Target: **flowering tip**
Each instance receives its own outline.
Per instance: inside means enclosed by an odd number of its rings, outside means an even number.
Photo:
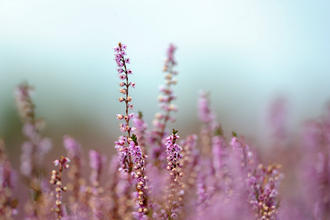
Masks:
[[[55,164],[53,165],[58,166],[60,162],[59,160],[56,160],[52,162]]]
[[[126,75],[124,74],[122,74],[120,75],[117,76],[122,80],[125,80],[126,79]]]
[[[120,51],[120,47],[116,46],[114,48],[113,46],[114,52],[119,52]]]

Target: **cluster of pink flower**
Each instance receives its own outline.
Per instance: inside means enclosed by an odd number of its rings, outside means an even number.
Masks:
[[[32,87],[25,83],[18,86],[15,90],[16,102],[23,124],[23,134],[27,139],[22,145],[21,168],[21,178],[31,195],[25,203],[25,220],[60,219],[64,220],[111,219],[165,220],[182,219],[198,220],[203,219],[218,219],[222,220],[243,219],[268,220],[325,220],[330,219],[330,110],[325,116],[307,123],[301,139],[303,148],[286,147],[288,136],[285,124],[286,116],[286,101],[281,99],[274,104],[271,112],[270,125],[274,131],[276,150],[272,155],[272,161],[280,161],[283,165],[272,163],[264,166],[265,157],[243,136],[238,136],[234,131],[229,142],[225,137],[221,125],[217,120],[215,111],[211,108],[208,93],[200,92],[198,103],[198,115],[202,124],[200,134],[189,135],[179,143],[179,137],[175,128],[170,134],[167,123],[176,121],[173,114],[178,108],[172,102],[177,98],[171,86],[177,83],[175,77],[178,73],[173,69],[177,64],[174,54],[177,48],[171,44],[168,49],[164,67],[166,84],[160,87],[161,94],[158,99],[160,103],[161,112],[157,113],[151,129],[144,120],[141,111],[137,114],[128,112],[134,109],[129,89],[137,84],[128,80],[132,70],[127,68],[131,58],[126,57],[127,46],[121,43],[114,48],[121,95],[118,99],[120,103],[125,103],[125,113],[116,115],[117,119],[124,122],[119,124],[120,135],[115,143],[117,154],[112,157],[109,166],[106,165],[106,157],[100,152],[93,149],[89,150],[89,164],[91,171],[89,181],[85,180],[83,173],[85,163],[81,146],[74,138],[67,135],[63,136],[63,144],[67,152],[67,156],[53,162],[59,166],[59,171],[53,170],[50,174],[45,171],[42,159],[51,148],[51,140],[40,135],[45,125],[44,120],[35,117],[35,107],[31,98]],[[18,212],[15,192],[18,174],[12,168],[4,147],[4,141],[0,140],[0,219],[14,219]],[[290,187],[289,183],[283,184],[288,178],[283,179],[282,169],[289,173],[294,166],[300,175],[296,178],[298,187]],[[299,153],[301,162],[293,163],[290,159],[287,163],[285,158],[291,158],[288,152]],[[103,182],[101,177],[107,167],[109,168],[107,183]],[[62,169],[68,169],[68,180],[63,176]],[[292,188],[300,188],[297,194],[291,194]],[[132,120],[134,127],[129,124]]]

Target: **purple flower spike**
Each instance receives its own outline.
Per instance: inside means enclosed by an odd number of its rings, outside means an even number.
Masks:
[[[1,196],[0,205],[0,209],[1,217],[4,217],[4,219],[13,219],[14,216],[17,215],[18,211],[16,206],[17,204],[17,200],[13,199],[13,193],[16,189],[17,185],[17,172],[13,169],[6,152],[5,151],[5,145],[4,141],[0,138],[0,198]]]
[[[166,192],[167,207],[161,215],[162,217],[167,219],[170,218],[176,219],[181,212],[184,192],[184,185],[181,180],[183,176],[181,160],[184,157],[181,153],[182,149],[177,143],[176,145],[176,140],[180,138],[177,134],[178,131],[173,129],[172,135],[168,136],[165,144],[166,148],[167,160],[167,165],[166,169],[170,172],[170,177],[168,185]]]
[[[166,125],[168,121],[174,122],[175,118],[170,113],[175,112],[179,109],[174,105],[173,106],[172,101],[176,99],[176,96],[171,89],[171,85],[176,85],[177,81],[174,77],[174,72],[177,73],[173,69],[176,64],[174,57],[174,53],[176,49],[172,43],[167,50],[167,57],[163,69],[166,74],[165,77],[165,85],[161,85],[159,89],[162,94],[158,98],[159,102],[159,106],[162,112],[157,114],[162,114],[167,117],[160,118],[156,117],[153,122],[154,126],[154,130],[150,132],[149,143],[152,147],[151,152],[155,164],[159,163],[159,159],[160,160],[165,157],[163,147],[166,129]],[[158,167],[165,167],[164,161],[162,165]]]
[[[69,158],[61,156],[61,159],[59,160],[55,160],[54,162],[55,166],[59,165],[59,169],[58,171],[54,170],[53,169],[52,174],[50,182],[51,184],[56,185],[56,199],[55,206],[54,210],[56,214],[58,219],[63,219],[61,218],[65,215],[64,214],[62,210],[62,197],[61,193],[62,191],[65,192],[68,190],[66,186],[63,186],[62,179],[62,175],[63,169],[68,169],[69,167],[68,162],[70,162],[70,160]]]

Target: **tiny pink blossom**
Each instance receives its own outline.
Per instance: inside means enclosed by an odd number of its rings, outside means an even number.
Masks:
[[[117,119],[121,120],[125,117],[121,114],[117,114],[116,117],[117,115]]]
[[[130,69],[128,69],[127,72],[127,74],[132,74],[132,70]]]
[[[132,104],[128,104],[128,108],[133,110],[134,109],[134,105]]]
[[[126,63],[130,64],[130,58],[126,58],[125,60],[125,64]]]
[[[117,61],[117,66],[119,67],[123,67],[124,65],[124,63],[119,61],[118,63]]]
[[[130,84],[134,89],[136,84],[135,82],[131,82]]]
[[[126,75],[124,74],[120,75],[119,74],[119,78],[122,80],[125,80],[126,79]]]
[[[120,48],[117,46],[113,48],[114,50],[114,52],[120,52]]]
[[[71,160],[67,157],[63,158],[65,159],[65,162],[71,162]]]
[[[127,93],[127,90],[123,88],[119,90],[120,93],[125,94]]]
[[[60,162],[58,161],[60,160],[56,160],[52,162],[55,164],[53,165],[58,166]]]
[[[118,63],[122,57],[121,54],[115,54],[115,59]]]

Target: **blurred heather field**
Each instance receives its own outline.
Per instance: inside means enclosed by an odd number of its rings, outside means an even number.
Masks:
[[[87,219],[144,219],[146,215],[151,219],[195,219],[317,219],[330,219],[330,106],[330,42],[330,3],[326,1],[165,1],[30,1],[0,1],[0,138],[5,141],[0,143],[0,219],[12,219],[3,217],[11,208],[15,219],[54,219],[58,216],[68,219],[85,219],[70,213],[83,209]],[[128,66],[133,72],[128,82],[136,82],[135,88],[128,90],[135,108],[127,113],[137,113],[131,119],[131,126],[136,126],[137,143],[131,145],[140,145],[142,154],[147,154],[146,175],[141,167],[136,170],[150,179],[142,183],[152,189],[146,189],[141,212],[132,203],[120,211],[114,207],[124,201],[114,199],[126,191],[135,195],[145,189],[138,189],[139,182],[134,176],[130,179],[123,178],[117,169],[120,163],[111,156],[118,155],[118,137],[122,135],[132,136],[122,127],[123,134],[119,129],[118,113],[125,115],[125,101],[120,103],[117,98],[126,94],[118,84],[124,81],[119,78],[114,54],[119,54],[113,48],[119,41],[127,45],[125,58],[130,57]],[[181,193],[182,183],[186,185],[184,195],[170,195],[179,202],[169,205],[169,194],[164,193],[170,174],[175,177],[177,171],[166,170],[167,158],[165,149],[179,149],[171,145],[165,146],[165,138],[171,135],[172,129],[178,130],[183,166],[178,168],[178,181],[168,189]],[[71,158],[70,164],[64,159],[57,163],[72,166],[63,171],[63,185],[69,185],[69,192],[61,192],[62,211],[55,215],[53,196],[56,187],[49,184],[54,166],[53,162],[62,156]],[[40,170],[33,176],[34,171],[29,171],[26,140],[44,147],[33,162]],[[166,132],[162,133],[162,116],[154,114],[168,110],[165,103],[176,96],[173,102],[179,111],[170,113],[176,120],[166,122]],[[143,112],[143,120],[148,126],[144,148],[140,132],[144,125],[137,117],[139,111]],[[78,146],[71,136],[81,145],[80,156],[66,150],[65,146]],[[44,190],[43,200],[36,205],[36,193],[32,188],[37,186]],[[30,94],[35,107],[35,118],[26,113]],[[177,84],[171,86],[175,96],[158,86],[177,80]],[[34,207],[53,211],[31,215]],[[268,216],[260,217],[268,210],[275,211]],[[265,200],[269,208],[258,204]],[[174,61],[176,74],[170,70]],[[128,161],[130,166],[142,162]],[[100,201],[108,207],[101,207],[96,201]],[[36,137],[35,129],[42,131]],[[156,145],[161,142],[164,151]],[[47,183],[41,184],[41,175]],[[104,167],[99,174],[100,163]],[[248,160],[240,161],[241,155]],[[163,71],[166,60],[168,68]],[[44,123],[35,119],[44,118]],[[171,43],[176,46],[168,50]],[[138,148],[131,147],[136,154]],[[172,166],[180,166],[172,161]]]

